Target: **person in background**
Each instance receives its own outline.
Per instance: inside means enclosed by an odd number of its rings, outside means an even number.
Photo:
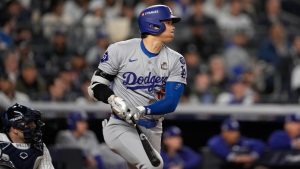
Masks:
[[[201,162],[201,158],[199,154],[190,148],[184,145],[183,144],[183,140],[181,134],[181,130],[176,126],[171,126],[166,129],[163,134],[163,148],[161,152],[162,157],[164,162],[164,166],[163,169],[195,169],[199,167]]]
[[[241,168],[246,166],[250,166],[254,165],[255,161],[259,159],[262,155],[265,147],[264,143],[258,140],[250,138],[247,138],[241,135],[240,130],[240,126],[238,121],[231,118],[226,118],[223,122],[221,126],[221,133],[218,135],[212,137],[208,142],[208,147],[215,155],[224,160],[224,168]]]
[[[79,148],[83,151],[84,157],[87,163],[87,167],[90,167],[94,169],[104,169],[104,167],[103,162],[97,148],[99,143],[96,136],[92,131],[88,130],[87,115],[86,113],[82,112],[73,112],[69,113],[67,118],[68,130],[64,130],[59,132],[56,138],[56,146],[59,147],[68,147]]]
[[[106,144],[100,144],[94,132],[89,130],[87,121],[88,119],[86,112],[72,112],[68,114],[67,122],[68,126],[68,130],[64,130],[59,132],[56,138],[56,145],[59,149],[59,147],[63,147],[78,148],[82,150],[84,156],[87,163],[87,167],[98,169],[127,169],[127,164],[125,160],[111,151]]]
[[[268,144],[271,150],[291,150],[293,149],[300,150],[300,115],[295,113],[296,114],[291,114],[287,116],[286,117],[285,119],[284,130],[280,130],[274,131],[271,135],[269,139]]]
[[[243,78],[239,76],[240,77],[235,77],[230,80],[229,83],[229,90],[230,91],[221,93],[217,98],[216,103],[219,104],[227,104],[229,105],[234,104],[249,105],[254,104],[256,100],[256,96],[252,89],[247,85],[245,83]]]
[[[19,102],[17,103],[28,104],[30,100],[28,96],[24,93],[20,92],[15,89],[15,85],[9,78],[7,74],[1,74],[0,72],[0,109],[5,109],[7,108],[14,103]]]

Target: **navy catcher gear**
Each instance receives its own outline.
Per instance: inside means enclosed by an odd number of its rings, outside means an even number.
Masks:
[[[173,23],[176,23],[180,21],[181,19],[180,17],[174,16],[171,10],[168,6],[162,5],[153,5],[143,10],[140,14],[138,20],[140,30],[141,34],[147,34],[156,35],[162,33],[165,29],[165,25],[161,21],[172,20]]]
[[[43,147],[42,136],[42,131],[41,129],[44,124],[41,120],[41,114],[39,111],[31,109],[25,106],[16,103],[12,106],[7,109],[3,114],[2,112],[2,120],[3,128],[4,132],[8,133],[11,127],[21,130],[23,132],[25,141],[27,143],[32,143],[36,148],[40,148]],[[30,126],[29,124],[33,122],[35,124],[34,127]]]

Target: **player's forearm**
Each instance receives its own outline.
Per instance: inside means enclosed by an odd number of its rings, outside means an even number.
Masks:
[[[169,113],[175,111],[176,108],[180,100],[180,98],[184,90],[184,84],[176,82],[167,82],[166,87],[166,94],[165,98],[150,105],[146,106],[145,105],[146,110],[150,110],[150,112],[149,114],[153,115],[157,115]],[[146,114],[148,114],[147,112]]]
[[[95,87],[94,85],[92,89],[93,91],[93,97],[97,99],[99,101],[101,101],[105,103],[108,103],[108,99],[111,95],[115,94],[114,93],[108,86],[104,84],[99,83],[95,85]]]

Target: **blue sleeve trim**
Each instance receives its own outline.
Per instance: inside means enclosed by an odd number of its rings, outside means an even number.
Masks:
[[[176,108],[178,103],[179,103],[181,95],[183,94],[184,88],[184,84],[179,82],[166,82],[166,87],[165,98],[145,107],[147,111],[147,112],[151,112],[145,114],[157,115],[166,114],[175,111]]]

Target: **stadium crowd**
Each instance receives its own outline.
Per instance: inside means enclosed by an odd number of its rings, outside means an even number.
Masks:
[[[300,66],[299,62],[300,50],[300,35],[296,33],[300,26],[299,12],[300,4],[297,0],[156,0],[47,0],[40,1],[26,0],[1,0],[0,5],[0,102],[4,108],[14,102],[41,101],[59,102],[70,101],[79,103],[86,102],[91,102],[86,90],[90,78],[102,55],[110,43],[134,37],[140,37],[136,19],[142,9],[147,6],[160,3],[166,4],[172,8],[175,14],[181,16],[183,21],[176,25],[176,39],[170,46],[184,55],[188,68],[188,82],[182,102],[190,102],[206,104],[239,104],[272,103],[298,103],[300,94]]]

